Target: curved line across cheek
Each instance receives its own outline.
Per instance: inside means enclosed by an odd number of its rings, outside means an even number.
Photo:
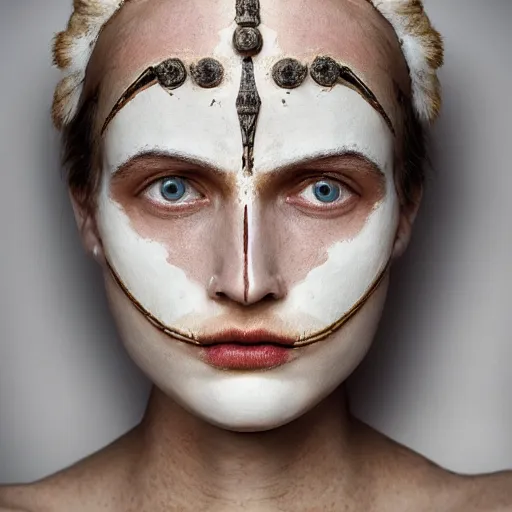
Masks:
[[[345,325],[351,318],[355,316],[374,294],[381,284],[389,270],[391,260],[391,256],[390,258],[382,271],[359,300],[354,305],[349,311],[344,314],[336,321],[327,327],[323,329],[306,336],[299,336],[296,342],[290,346],[290,349],[308,346],[323,340],[333,334]],[[196,346],[204,346],[205,344],[200,342],[200,337],[191,332],[186,332],[181,329],[171,327],[166,325],[148,311],[135,297],[122,280],[108,260],[107,265],[114,280],[119,287],[136,308],[146,319],[150,323],[164,334],[174,339]]]

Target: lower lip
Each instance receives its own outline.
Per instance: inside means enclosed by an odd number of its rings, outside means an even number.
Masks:
[[[226,343],[204,348],[205,358],[206,362],[212,366],[223,369],[244,370],[270,369],[287,363],[290,357],[291,350],[286,348],[273,345],[251,345],[229,344]]]

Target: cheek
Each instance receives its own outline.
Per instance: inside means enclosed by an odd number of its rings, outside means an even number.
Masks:
[[[167,218],[159,218],[146,212],[136,204],[128,202],[123,204],[122,207],[130,224],[130,228],[142,239],[155,242],[165,250],[166,260],[169,265],[182,269],[191,281],[203,284],[206,288],[208,281],[214,274],[218,259],[213,250],[222,239],[227,241],[226,251],[230,250],[229,244],[236,243],[231,237],[226,237],[222,232],[226,224],[219,216],[226,217],[228,212],[220,215],[215,213],[213,207],[208,207],[192,214]],[[238,215],[240,223],[244,221],[241,212],[232,212],[232,216]],[[242,243],[241,238],[238,243]]]
[[[374,194],[370,197],[358,198],[354,207],[347,213],[326,218],[318,216],[305,215],[292,207],[285,209],[275,218],[270,217],[264,220],[267,225],[274,226],[277,232],[277,238],[280,242],[278,251],[286,261],[286,265],[283,269],[283,276],[289,288],[304,281],[312,270],[325,264],[329,258],[329,252],[337,243],[343,243],[347,245],[358,237],[374,212],[383,201],[383,191],[379,194]]]
[[[345,229],[340,226],[322,229],[310,230],[308,238],[317,242],[317,237],[324,245],[311,242],[307,246],[302,233],[302,244],[310,258],[316,260],[316,266],[301,269],[299,277],[306,274],[303,279],[293,281],[286,300],[281,309],[281,315],[296,319],[297,327],[302,331],[304,339],[317,334],[319,330],[326,330],[339,327],[346,316],[351,314],[360,302],[378,282],[388,267],[394,244],[398,220],[398,205],[393,186],[386,196],[370,214],[358,231],[361,221],[356,219]],[[307,260],[298,249],[292,249],[295,258],[303,263]],[[310,320],[302,320],[306,312]]]
[[[157,236],[158,226],[147,225],[136,217],[134,222],[122,207],[111,199],[108,194],[108,188],[104,183],[99,198],[97,220],[106,258],[114,271],[122,286],[139,306],[160,323],[171,328],[176,327],[175,334],[189,336],[189,330],[194,328],[194,322],[183,325],[182,320],[187,317],[196,319],[198,310],[208,317],[215,317],[219,312],[217,307],[206,296],[204,283],[197,281],[196,276],[208,275],[207,267],[212,260],[202,257],[205,252],[200,250],[199,234],[186,242],[187,228],[183,226],[172,231],[165,243],[160,242],[163,235]],[[187,261],[188,265],[178,266],[175,262]],[[170,253],[169,246],[174,247],[174,252]],[[140,234],[136,229],[137,225],[141,230]],[[141,236],[145,230],[148,236]],[[191,255],[197,250],[197,256]]]

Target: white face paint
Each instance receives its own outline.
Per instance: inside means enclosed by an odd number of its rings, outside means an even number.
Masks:
[[[142,91],[113,118],[104,135],[104,171],[99,201],[98,224],[106,256],[125,286],[145,310],[169,329],[192,335],[208,330],[209,323],[228,313],[229,308],[208,296],[208,282],[197,282],[183,269],[169,263],[168,248],[155,240],[144,239],[135,231],[129,217],[110,195],[110,179],[117,169],[136,155],[151,151],[202,161],[221,171],[238,176],[240,212],[247,206],[249,230],[247,275],[250,287],[256,279],[251,258],[262,238],[255,236],[252,215],[258,199],[250,178],[242,178],[242,141],[235,106],[241,76],[241,59],[230,46],[234,26],[221,32],[221,41],[213,55],[225,66],[225,77],[221,85],[213,89],[201,89],[189,79],[170,95],[157,85]],[[323,89],[309,77],[296,89],[287,91],[274,84],[270,71],[273,64],[284,56],[277,46],[275,33],[264,26],[259,26],[265,42],[263,52],[254,58],[255,77],[262,104],[257,126],[254,150],[254,177],[305,160],[334,153],[357,152],[376,164],[384,172],[386,191],[359,232],[353,238],[337,241],[328,250],[328,258],[288,289],[285,297],[275,303],[271,312],[285,325],[293,326],[293,336],[306,337],[328,328],[346,314],[366,293],[386,267],[391,255],[398,219],[398,205],[393,176],[394,139],[382,117],[355,90],[339,85],[330,89]],[[115,300],[114,308],[129,351],[154,382],[190,410],[212,423],[238,430],[258,430],[276,427],[293,419],[309,409],[336,387],[360,361],[372,339],[380,311],[379,304],[368,304],[367,317],[356,318],[333,338],[302,349],[303,353],[287,364],[264,372],[224,372],[209,366],[192,353],[196,349],[169,338],[125,312],[129,305],[125,296]]]

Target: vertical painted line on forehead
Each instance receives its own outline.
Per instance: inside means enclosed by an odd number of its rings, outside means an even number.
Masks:
[[[261,100],[258,93],[254,73],[254,67],[252,59],[246,52],[242,62],[242,72],[239,93],[236,100],[236,107],[243,138],[242,172],[247,176],[252,176],[254,159],[253,155],[254,142],[257,120],[261,104]],[[258,34],[259,43],[252,53],[258,53],[263,43],[261,36],[257,28],[260,23],[260,7],[259,0],[236,0],[235,9],[236,13],[235,20],[239,28],[236,30],[253,30]],[[243,55],[244,55],[243,48],[237,47],[237,31],[234,32],[233,42],[236,50]]]
[[[252,175],[253,165],[254,160],[253,153],[257,121],[261,104],[261,100],[258,93],[254,73],[254,66],[251,56],[242,60],[242,72],[239,92],[236,101],[236,106],[242,134],[243,151],[242,158],[242,168],[244,175]]]

